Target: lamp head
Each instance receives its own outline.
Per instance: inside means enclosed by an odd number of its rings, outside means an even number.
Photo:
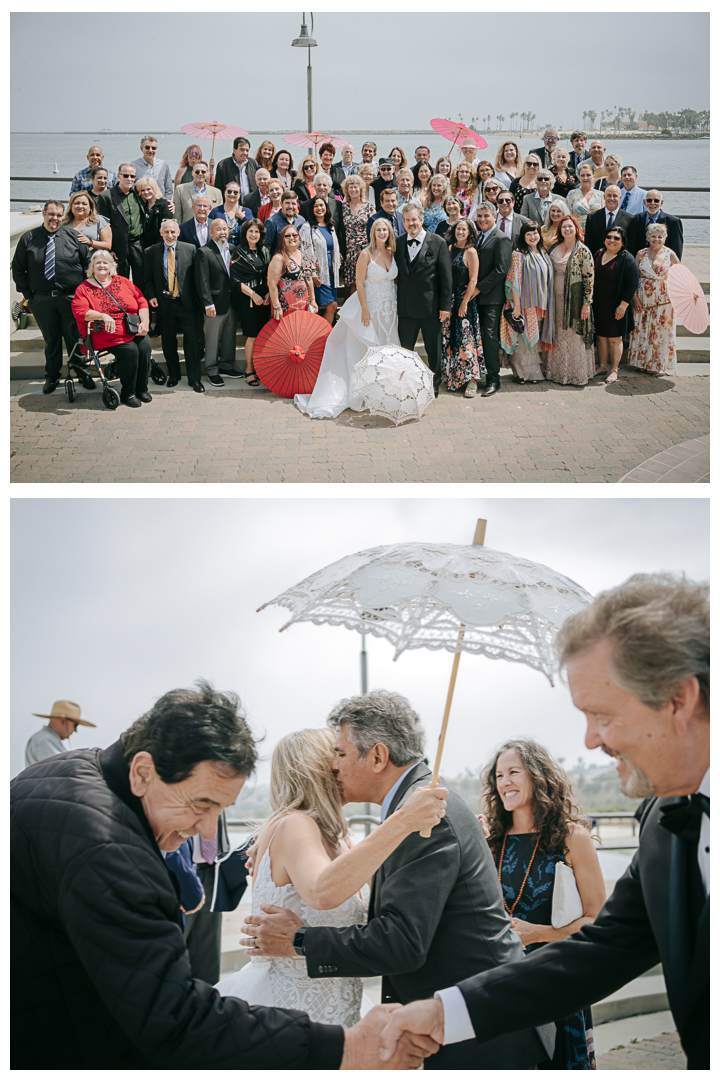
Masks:
[[[317,42],[308,34],[307,27],[305,20],[305,15],[303,12],[303,20],[301,26],[300,36],[293,40],[292,46],[297,47],[313,47],[317,46]]]

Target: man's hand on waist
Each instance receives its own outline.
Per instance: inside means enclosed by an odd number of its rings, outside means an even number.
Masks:
[[[297,957],[292,941],[296,932],[304,924],[291,910],[271,905],[262,904],[260,912],[247,916],[241,930],[246,937],[240,939],[240,944],[248,947],[247,951],[254,956],[278,956]]]

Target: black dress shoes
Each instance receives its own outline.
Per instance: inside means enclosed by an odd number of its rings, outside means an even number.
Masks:
[[[53,393],[57,386],[57,380],[51,378],[47,378],[43,386],[43,394],[48,394]]]
[[[500,381],[487,384],[485,389],[481,395],[484,398],[491,396],[499,392],[500,388]]]
[[[168,388],[172,388],[179,384],[180,380],[177,378],[169,377],[166,384]]]
[[[193,390],[198,393],[204,393],[205,389],[204,385],[201,380],[190,384]]]
[[[136,396],[140,402],[145,403],[149,403],[152,401],[152,397],[149,392],[145,391],[136,394]]]
[[[121,399],[122,404],[132,408],[137,408],[142,406],[142,402],[134,394],[125,399]]]

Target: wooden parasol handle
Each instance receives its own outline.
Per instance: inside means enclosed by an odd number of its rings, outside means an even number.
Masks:
[[[443,721],[439,738],[437,753],[430,786],[438,786],[440,766],[455,687],[461,652],[458,649],[454,656]],[[479,518],[473,540],[473,546],[482,546],[484,542],[487,521]],[[464,627],[461,627],[458,637],[458,647],[464,638]],[[430,838],[431,830],[424,830],[419,834],[424,838]]]

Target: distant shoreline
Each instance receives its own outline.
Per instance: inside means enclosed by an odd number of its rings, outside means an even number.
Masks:
[[[664,141],[671,140],[685,140],[710,139],[709,135],[704,133],[672,135],[664,135],[660,132],[607,132],[587,131],[588,138],[639,140],[655,139]],[[19,134],[38,135],[64,135],[143,136],[145,131],[115,131],[94,129],[90,131],[11,131],[11,135]],[[428,129],[408,129],[364,130],[343,129],[343,134],[358,136],[381,135],[393,136],[398,135],[413,135],[426,136],[430,133]],[[525,131],[521,134],[511,131],[486,131],[478,134],[496,137],[541,138],[543,133],[537,131]],[[249,131],[248,135],[275,135],[280,136],[293,133],[290,129],[285,130]],[[182,133],[175,130],[165,131],[157,129],[157,136],[174,136]],[[560,138],[568,139],[571,132],[569,128],[567,133],[560,131]]]

